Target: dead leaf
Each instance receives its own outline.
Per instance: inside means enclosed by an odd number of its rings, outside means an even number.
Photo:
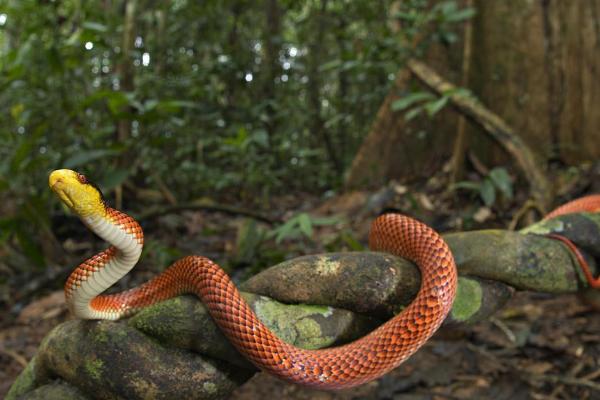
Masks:
[[[476,222],[480,223],[484,222],[489,219],[492,215],[492,213],[491,208],[483,206],[485,207],[481,207],[474,213],[473,218]]]

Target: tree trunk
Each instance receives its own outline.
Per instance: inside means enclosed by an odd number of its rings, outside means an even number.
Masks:
[[[120,90],[127,93],[134,91],[134,74],[131,56],[131,52],[134,39],[136,10],[137,6],[137,0],[126,0],[124,3],[124,14],[123,31],[121,47],[122,48],[121,59],[117,66],[117,75],[119,78]],[[116,140],[120,143],[124,143],[130,138],[131,132],[131,122],[130,117],[126,116],[120,118],[117,122]],[[115,189],[115,204],[117,208],[122,208],[122,185],[118,185]],[[130,164],[130,155],[124,153],[117,162],[119,168],[124,168]]]
[[[568,165],[600,158],[600,114],[593,111],[600,102],[600,81],[597,77],[600,61],[600,0],[556,1],[549,0],[508,2],[496,0],[476,0],[474,4],[477,11],[473,21],[473,34],[472,63],[468,78],[469,88],[484,105],[507,122],[522,139],[541,156],[541,168],[545,167],[548,161],[557,160]],[[402,114],[384,110],[391,102],[386,98],[374,124],[355,160],[348,176],[347,185],[357,187],[365,183],[384,182],[390,179],[405,180],[411,178],[429,176],[432,166],[438,166],[450,156],[451,148],[447,138],[454,139],[457,126],[437,116],[431,121],[425,122],[425,132],[430,132],[432,138],[424,152],[418,145],[405,152],[397,144],[411,145],[409,128],[416,129],[413,120],[408,124],[396,121],[403,118]],[[500,164],[512,161],[504,150],[479,127],[469,124],[467,131],[470,149],[480,158],[492,164]],[[451,82],[459,82],[461,60],[456,60],[460,43],[456,43],[451,52],[438,45],[424,58],[426,62]],[[369,160],[377,166],[378,174],[366,174],[364,164],[359,160]],[[401,87],[395,86],[388,96],[396,96],[391,92],[410,89],[410,81]],[[385,152],[396,155],[377,159]],[[394,149],[379,149],[378,146],[394,146]],[[374,133],[380,125],[386,131]],[[382,126],[381,118],[387,121]]]
[[[452,139],[452,132],[456,131],[456,116],[451,110],[443,110],[433,119],[421,117],[406,121],[404,112],[394,112],[391,105],[397,100],[410,93],[411,88],[417,88],[416,84],[408,68],[403,68],[398,73],[392,88],[382,103],[371,127],[352,163],[345,182],[346,188],[371,188],[383,185],[390,180],[404,181],[416,178],[429,176],[439,170],[450,154]],[[441,134],[446,130],[448,134]]]
[[[476,0],[479,13],[474,22],[474,66],[471,81],[475,92],[485,104],[501,116],[522,135],[525,142],[539,149],[547,160],[553,159],[572,164],[587,160],[597,159],[600,155],[600,115],[593,111],[600,102],[600,84],[597,67],[600,63],[600,29],[598,24],[600,5],[598,0],[568,2],[545,0],[535,2],[521,1],[509,4],[501,1],[488,1]],[[478,150],[490,152],[499,160],[499,153],[480,140]]]
[[[330,161],[334,170],[341,174],[342,168],[338,153],[331,137],[324,126],[324,121],[321,112],[321,82],[319,68],[322,62],[322,48],[323,44],[326,20],[326,15],[328,0],[321,0],[319,9],[314,20],[316,25],[316,31],[312,42],[309,47],[310,57],[308,69],[309,82],[308,87],[308,101],[312,116],[311,128],[313,136],[323,143]]]
[[[276,79],[281,75],[281,67],[279,59],[281,46],[281,26],[282,12],[278,0],[265,0],[264,4],[265,8],[265,18],[266,22],[264,34],[266,74],[263,83],[263,88],[264,98],[268,100],[266,111],[267,118],[266,127],[270,143],[272,143],[277,130],[276,112],[275,103],[276,102],[275,95],[276,91],[275,86]]]
[[[337,136],[339,139],[339,154],[341,154],[343,158],[341,161],[343,165],[346,165],[349,160],[347,154],[349,153],[347,150],[348,143],[347,134],[349,127],[345,117],[348,112],[348,101],[347,101],[349,82],[348,81],[348,73],[346,69],[340,69],[338,73],[338,112],[343,116],[338,123]],[[337,16],[338,20],[338,28],[336,32],[336,38],[340,59],[344,59],[346,51],[346,47],[348,42],[348,33],[347,35],[348,22],[342,12]]]
[[[467,121],[464,116],[460,116],[458,120],[456,135],[453,147],[453,151],[450,161],[450,184],[452,185],[462,179],[464,175],[465,162],[468,145],[468,138],[466,130],[467,125]],[[473,22],[470,20],[466,22],[463,40],[463,50],[462,57],[461,78],[460,85],[463,87],[469,87],[468,82],[472,57],[472,34]],[[473,0],[465,0],[465,7],[469,8],[473,7]]]

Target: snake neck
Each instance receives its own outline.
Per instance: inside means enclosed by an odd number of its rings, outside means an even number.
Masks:
[[[72,272],[65,286],[65,296],[69,307],[76,317],[84,319],[95,319],[100,317],[97,310],[91,306],[93,299],[110,287],[130,271],[136,264],[140,257],[143,245],[143,233],[139,224],[130,216],[107,206],[105,215],[85,217],[81,217],[83,223],[98,236],[111,244],[110,248],[93,256],[82,263]],[[110,316],[102,315],[102,319],[111,319]],[[114,319],[119,318],[116,314]]]

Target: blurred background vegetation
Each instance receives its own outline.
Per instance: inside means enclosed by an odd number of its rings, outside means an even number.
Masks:
[[[0,1],[0,105],[3,117],[0,127],[0,244],[3,254],[23,253],[29,266],[44,266],[52,252],[47,244],[55,241],[50,229],[50,217],[58,205],[46,185],[48,171],[58,168],[74,168],[92,176],[109,198],[121,205],[123,190],[134,188],[163,188],[171,204],[204,197],[217,201],[225,198],[244,203],[248,207],[269,208],[272,195],[296,192],[333,193],[341,187],[344,174],[404,60],[433,43],[456,41],[455,25],[473,15],[473,10],[461,8],[453,1],[441,1],[432,7],[424,0],[405,1],[390,15],[391,1],[320,0],[316,1],[148,1],[4,1]],[[137,211],[145,205],[126,194],[126,209]],[[399,32],[391,22],[403,22]],[[421,35],[418,47],[412,44],[417,35]]]

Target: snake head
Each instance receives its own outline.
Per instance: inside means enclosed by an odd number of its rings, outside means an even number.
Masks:
[[[52,172],[49,177],[49,186],[58,196],[64,204],[80,217],[101,217],[105,215],[105,202],[101,191],[82,174],[66,169],[60,169]]]

